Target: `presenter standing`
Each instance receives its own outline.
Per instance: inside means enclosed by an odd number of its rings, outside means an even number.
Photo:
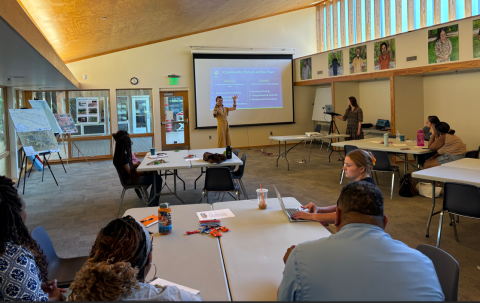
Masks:
[[[231,146],[231,143],[229,129],[229,125],[227,120],[228,112],[231,111],[236,110],[236,100],[238,99],[238,95],[235,95],[232,97],[233,101],[233,107],[228,108],[223,106],[223,99],[221,96],[217,96],[216,103],[213,116],[217,119],[218,124],[217,125],[217,131],[218,139],[217,148],[223,148],[227,146]]]
[[[358,105],[355,97],[352,96],[348,98],[348,107],[343,117],[342,116],[338,116],[339,119],[343,121],[347,121],[346,134],[350,136],[344,140],[359,140],[364,138],[361,126],[363,121],[363,111]]]

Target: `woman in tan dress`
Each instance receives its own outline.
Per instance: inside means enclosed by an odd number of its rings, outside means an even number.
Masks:
[[[227,119],[228,113],[230,111],[236,110],[236,100],[238,99],[238,95],[235,95],[232,97],[233,101],[233,107],[228,108],[223,106],[223,99],[221,96],[217,96],[216,103],[213,116],[217,119],[218,124],[217,125],[217,131],[218,139],[217,148],[223,148],[227,146],[231,146],[231,142],[230,138],[229,127]]]

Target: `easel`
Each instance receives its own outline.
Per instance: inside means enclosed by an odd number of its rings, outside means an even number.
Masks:
[[[22,146],[21,151],[23,151],[23,154],[21,162],[21,168],[18,181],[17,188],[19,187],[22,175],[22,172],[24,172],[24,176],[23,193],[24,195],[27,173],[27,156]],[[57,186],[58,186],[58,182],[57,182],[52,170],[46,158],[46,154],[52,154],[48,152],[49,153],[40,153],[39,156],[43,156],[44,160],[44,163],[47,163],[47,165],[54,179]],[[42,172],[42,181],[43,183],[44,176],[45,166]],[[32,163],[32,167],[33,167],[36,160],[36,156],[33,162]],[[25,168],[22,167],[25,162]]]

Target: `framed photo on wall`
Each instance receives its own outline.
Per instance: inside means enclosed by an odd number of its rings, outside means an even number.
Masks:
[[[328,72],[329,76],[341,76],[344,74],[343,69],[344,69],[343,60],[343,51],[336,51],[338,52],[333,52],[328,54]]]
[[[459,61],[459,35],[458,24],[442,27],[428,31],[428,58],[429,64],[436,63],[440,63],[454,61]]]
[[[354,47],[349,49],[350,74],[355,74],[360,73],[367,72],[367,49],[366,45],[359,45],[361,46]]]
[[[374,62],[375,70],[381,70],[392,69],[396,67],[395,46],[395,39],[382,40],[384,41],[375,42],[374,47]]]
[[[312,70],[311,57],[307,58],[305,58],[300,60],[300,76],[301,80],[305,80],[312,79]]]
[[[473,20],[473,58],[480,58],[480,19],[476,19],[478,20]]]

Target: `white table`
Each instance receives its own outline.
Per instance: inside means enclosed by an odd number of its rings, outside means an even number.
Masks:
[[[269,139],[279,141],[279,155],[276,161],[276,167],[278,167],[278,161],[282,156],[286,159],[288,171],[289,169],[289,162],[287,158],[287,154],[294,148],[300,144],[304,142],[310,142],[310,149],[309,160],[310,162],[311,146],[312,142],[318,139],[322,140],[326,139],[330,139],[330,142],[328,148],[331,148],[333,139],[337,139],[349,137],[349,135],[341,134],[328,134],[330,135],[314,136],[301,135],[281,136],[270,136]],[[299,142],[287,150],[286,146],[287,142],[295,142],[297,141]],[[284,153],[281,152],[281,143],[284,142]],[[332,151],[330,157],[333,152],[333,148]]]
[[[383,139],[376,140],[373,138],[369,139],[355,140],[349,140],[351,141],[333,143],[332,146],[340,147],[344,147],[346,145],[352,145],[358,147],[359,149],[374,150],[383,151],[394,154],[400,158],[404,160],[404,174],[406,170],[406,165],[408,164],[415,168],[419,167],[418,166],[418,162],[416,167],[408,162],[408,154],[419,155],[434,152],[428,148],[428,143],[424,146],[417,146],[416,142],[398,141],[394,139],[389,139],[389,142],[394,142],[385,147],[383,143],[374,143],[371,141],[376,141],[376,142],[383,141]],[[403,157],[399,155],[403,155]]]
[[[220,238],[221,247],[232,300],[241,301],[276,301],[278,288],[282,279],[284,267],[283,258],[286,251],[291,245],[296,245],[303,242],[329,236],[330,232],[322,225],[316,222],[310,222],[290,223],[281,209],[278,199],[267,199],[267,209],[260,211],[256,200],[250,200],[213,203],[213,209],[221,209],[228,208],[234,213],[235,217],[221,219],[222,224],[231,230]],[[299,207],[300,203],[294,198],[283,198],[286,207]]]
[[[435,181],[442,182],[453,182],[469,184],[480,187],[480,159],[461,159],[443,165],[411,173],[413,177],[432,181],[432,208],[428,219],[426,231],[426,236],[429,237],[429,229],[432,217],[440,213],[439,211],[434,213],[435,203]],[[470,167],[466,167],[468,164]]]
[[[226,301],[230,299],[218,240],[209,235],[186,235],[186,231],[192,231],[198,229],[198,218],[195,212],[211,210],[211,206],[206,204],[195,204],[189,205],[171,206],[172,212],[172,233],[168,235],[159,235],[157,223],[147,229],[154,233],[153,242],[153,262],[157,268],[157,277],[182,285],[200,290],[200,296],[206,301]],[[127,210],[123,216],[129,215],[138,220],[158,213],[158,207],[151,207],[147,208],[136,208]],[[145,280],[152,279],[155,271],[153,266]]]

